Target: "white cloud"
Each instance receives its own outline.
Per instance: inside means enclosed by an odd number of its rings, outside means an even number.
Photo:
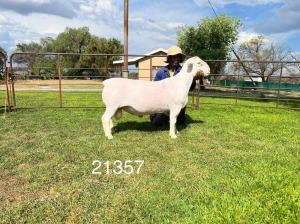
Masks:
[[[173,41],[173,38],[168,35],[167,35],[160,34],[156,36],[157,40],[171,42]]]
[[[284,47],[288,50],[290,47],[285,44],[289,38],[290,36],[290,34],[276,34],[266,35],[259,33],[251,32],[247,32],[243,31],[238,34],[238,40],[235,46],[235,48],[238,48],[242,43],[247,42],[254,38],[256,38],[259,36],[263,36],[264,38],[265,43],[270,43],[272,42],[276,44],[280,45]]]
[[[4,31],[0,31],[0,46],[10,55],[11,50],[12,52],[12,45],[13,47],[15,43],[14,42],[14,38],[8,33],[10,32]]]
[[[15,12],[22,15],[27,15],[35,13],[39,13],[45,14],[56,15],[67,18],[73,18],[75,15],[74,1],[58,0],[12,0],[8,1],[4,0],[0,0],[0,9],[7,11],[10,11]]]
[[[8,15],[7,16],[4,12],[1,16],[0,14],[0,29],[4,29],[4,26],[8,26],[12,27],[18,24],[18,22],[17,22]]]
[[[262,5],[272,3],[282,3],[286,0],[241,0],[210,0],[210,2],[213,6],[214,7],[223,7],[230,4],[234,4],[247,6],[251,6]],[[207,0],[194,0],[195,4],[201,7],[209,6],[209,4]]]
[[[281,33],[293,31],[297,30],[300,31],[300,23],[299,25],[300,16],[299,12],[300,8],[300,2],[298,1],[290,0],[286,0],[284,5],[282,7],[278,8],[274,11],[275,15],[262,23],[256,25],[256,29],[260,32],[263,32],[268,34],[275,33]]]
[[[168,33],[175,34],[178,27],[179,27],[185,24],[181,22],[174,22],[166,20],[158,21],[154,21],[153,19],[142,17],[137,17],[135,18],[129,19],[129,29],[130,29],[135,32],[137,32],[138,30],[139,33],[147,31],[154,33],[156,32],[160,32],[166,34]]]
[[[78,28],[84,26],[88,26],[92,34],[102,37],[114,37],[123,42],[123,0],[9,0],[0,0],[0,30],[7,32],[6,34],[2,33],[0,46],[3,45],[16,47],[16,43],[21,43],[27,41],[39,41],[41,37],[49,36],[54,37],[58,34],[64,31],[66,27],[71,27]],[[191,25],[196,25],[197,21],[206,16],[214,16],[210,8],[207,0],[189,0],[187,4],[183,4],[181,0],[154,0],[150,1],[134,0],[129,0],[129,52],[137,54],[144,52],[148,52],[160,47],[167,48],[177,43],[176,32],[178,27],[184,24]],[[291,34],[297,37],[296,31],[299,30],[299,18],[300,1],[291,0],[210,0],[214,7],[224,7],[230,4],[234,4],[229,7],[240,7],[240,5],[251,6],[275,3],[281,3],[281,5],[276,5],[277,10],[273,10],[275,6],[273,5],[264,6],[270,16],[270,21],[263,21],[259,24],[254,24],[253,20],[258,14],[244,15],[241,12],[242,18],[242,22],[246,22],[247,27],[242,27],[242,31],[239,35],[239,43],[248,40],[258,35],[263,35],[268,39],[274,38],[279,41],[287,41]]]
[[[112,20],[118,17],[119,12],[118,11],[118,2],[115,0],[88,0],[79,4],[79,9],[77,10],[76,11],[79,16],[93,19],[100,18],[109,20],[110,19]]]
[[[6,22],[6,18],[2,15],[0,15],[0,24],[2,24]]]
[[[180,22],[168,22],[170,23],[166,23],[165,26],[167,29],[171,30],[175,30],[179,27],[184,25],[184,23]]]
[[[238,40],[236,44],[237,45],[239,46],[240,45],[245,42],[247,42],[254,38],[259,37],[257,36],[261,36],[259,34],[255,33],[245,32],[243,31],[239,33],[238,36]]]
[[[51,0],[10,0],[10,2],[21,3],[22,3],[32,4],[30,3],[39,4],[51,3]]]

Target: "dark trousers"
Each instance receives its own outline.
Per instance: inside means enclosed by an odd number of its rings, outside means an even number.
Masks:
[[[169,117],[168,113],[158,113],[150,116],[150,121],[152,125],[157,126],[161,126],[165,124],[169,123]],[[180,112],[178,115],[176,124],[184,124],[186,122],[185,113],[186,107],[184,107]]]

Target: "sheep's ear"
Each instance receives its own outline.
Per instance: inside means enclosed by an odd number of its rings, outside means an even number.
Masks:
[[[193,68],[194,63],[193,65],[193,63],[189,63],[187,67],[187,71],[188,73],[192,72]]]

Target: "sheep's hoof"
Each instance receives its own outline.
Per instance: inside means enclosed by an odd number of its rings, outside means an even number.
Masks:
[[[175,135],[171,135],[169,136],[173,139],[176,139],[178,137]]]
[[[107,139],[113,139],[113,136],[111,135],[107,136],[106,135]]]

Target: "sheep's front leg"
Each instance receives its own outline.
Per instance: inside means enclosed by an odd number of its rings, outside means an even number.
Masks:
[[[170,110],[170,129],[169,134],[172,139],[173,139],[177,138],[176,134],[177,132],[176,125],[177,117],[180,111],[180,107],[179,109],[177,108],[174,110]]]

